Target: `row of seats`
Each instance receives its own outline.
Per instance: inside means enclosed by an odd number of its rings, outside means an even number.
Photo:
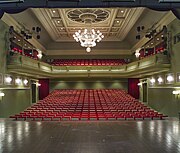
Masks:
[[[53,59],[52,61],[51,59],[49,63],[56,66],[104,66],[108,65],[106,66],[122,65],[128,63],[123,59]]]
[[[106,90],[56,90],[52,92],[45,98],[32,106],[28,108],[24,111],[18,114],[9,117],[16,119],[17,120],[34,120],[32,121],[38,120],[47,121],[45,120],[52,121],[62,121],[67,120],[71,121],[88,120],[127,120],[162,119],[166,116],[155,111],[146,106],[128,94],[126,91],[118,89],[108,89]]]

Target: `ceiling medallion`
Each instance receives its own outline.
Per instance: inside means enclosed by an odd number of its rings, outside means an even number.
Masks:
[[[85,31],[78,30],[73,36],[76,41],[80,43],[82,47],[86,47],[86,51],[89,52],[91,51],[91,48],[96,46],[96,42],[100,42],[104,37],[104,36],[98,29],[97,33],[92,27],[92,24],[95,23],[103,21],[107,19],[109,15],[108,12],[102,11],[102,9],[81,9],[84,11],[82,12],[80,8],[79,10],[74,10],[69,12],[68,15],[73,13],[74,17],[70,19],[72,19],[77,22],[83,23],[88,27],[83,30]]]

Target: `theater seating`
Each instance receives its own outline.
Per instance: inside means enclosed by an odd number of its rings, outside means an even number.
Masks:
[[[30,120],[37,121],[35,120],[48,121],[62,121],[66,120],[71,121],[80,121],[78,120],[84,121],[93,120],[97,121],[106,120],[143,120],[148,119],[152,120],[157,119],[164,119],[164,115],[157,112],[146,106],[142,103],[132,97],[123,90],[115,89],[93,90],[55,90],[52,92],[45,98],[32,106],[28,108],[24,111],[18,114],[9,117],[16,119],[17,120]]]
[[[54,59],[48,64],[51,64],[57,66],[116,66],[126,64],[125,60],[123,59]]]

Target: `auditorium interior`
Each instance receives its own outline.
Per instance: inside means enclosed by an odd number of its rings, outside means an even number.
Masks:
[[[96,0],[92,1],[84,0],[41,0],[37,1],[29,0],[1,0],[0,5],[0,153],[133,153],[180,153],[180,147],[180,32],[180,0],[175,0],[144,0]]]

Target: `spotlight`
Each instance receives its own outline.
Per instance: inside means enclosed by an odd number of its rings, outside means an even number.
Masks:
[[[36,28],[34,27],[32,27],[32,29],[34,32]]]
[[[137,35],[136,38],[138,40],[140,40],[140,35]]]
[[[11,35],[14,30],[14,27],[12,26],[10,26],[9,31],[9,32]]]
[[[37,35],[37,39],[40,39],[40,35]]]
[[[140,33],[141,28],[139,25],[137,28],[138,33],[139,31]]]

